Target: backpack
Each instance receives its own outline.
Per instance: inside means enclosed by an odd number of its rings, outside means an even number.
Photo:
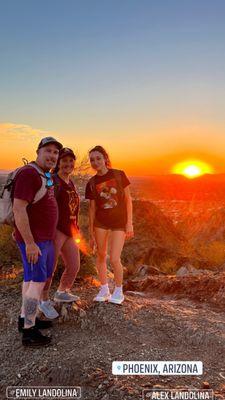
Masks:
[[[124,189],[122,183],[121,171],[116,169],[111,169],[111,170],[113,173],[115,179],[119,187],[121,194],[122,198],[124,198]],[[94,195],[95,199],[97,197],[97,193],[95,183],[95,179],[96,175],[95,175],[89,180],[90,188],[91,190]]]
[[[14,226],[13,203],[12,197],[13,191],[13,186],[15,182],[15,179],[18,175],[26,166],[30,166],[36,170],[41,178],[42,184],[40,188],[36,193],[32,204],[36,203],[43,198],[47,191],[46,182],[46,178],[42,170],[33,162],[25,164],[27,165],[20,167],[13,171],[8,174],[6,182],[3,186],[2,190],[0,192],[0,225],[3,224]]]

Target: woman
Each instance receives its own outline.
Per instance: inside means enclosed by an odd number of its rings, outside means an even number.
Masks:
[[[62,274],[58,288],[54,296],[54,301],[59,302],[71,302],[79,300],[79,297],[71,293],[70,292],[80,267],[80,263],[79,250],[76,244],[76,237],[78,237],[79,231],[78,223],[79,199],[75,186],[70,177],[74,170],[76,157],[73,151],[68,148],[64,148],[60,151],[54,177],[55,195],[57,200],[59,212],[59,217],[54,245],[55,243],[55,267],[56,269],[59,254],[61,254],[65,267],[63,274]],[[48,318],[52,319],[57,318],[58,314],[49,299],[49,292],[52,281],[52,277],[46,283],[43,294],[43,301],[40,303],[39,308],[44,314]]]
[[[99,292],[94,299],[96,301],[107,301],[117,304],[121,304],[124,300],[123,290],[122,286],[123,282],[123,269],[120,258],[125,239],[133,237],[132,208],[132,202],[129,189],[130,182],[123,171],[112,169],[108,154],[103,147],[97,146],[88,152],[92,168],[97,172],[95,176],[91,178],[87,184],[86,189],[85,197],[90,200],[89,214],[90,232],[90,242],[92,249],[96,244],[97,250],[97,266],[101,287]],[[111,232],[110,249],[110,262],[114,270],[115,287],[111,296],[107,281],[107,268],[106,261],[109,232]]]

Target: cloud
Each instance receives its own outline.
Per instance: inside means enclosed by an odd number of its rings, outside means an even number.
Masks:
[[[47,131],[40,129],[35,129],[32,127],[28,125],[19,124],[7,123],[0,123],[0,141],[18,141],[16,140],[23,141],[28,141],[30,142],[35,141],[45,136],[52,136],[52,132]]]

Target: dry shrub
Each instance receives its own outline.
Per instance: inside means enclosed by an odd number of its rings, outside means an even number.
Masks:
[[[17,264],[21,265],[20,255],[19,251],[15,242],[12,238],[12,228],[10,227],[5,225],[1,225],[0,228],[0,267],[4,265],[5,266],[10,266],[13,264]]]
[[[160,264],[160,270],[165,273],[168,274],[173,274],[175,273],[177,268],[176,267],[176,260],[174,258],[170,258],[172,259],[169,259],[165,261]]]
[[[198,249],[198,253],[200,254],[202,258],[210,262],[211,265],[216,267],[221,265],[225,263],[225,243],[220,241],[214,241],[207,244],[205,243],[201,245]]]

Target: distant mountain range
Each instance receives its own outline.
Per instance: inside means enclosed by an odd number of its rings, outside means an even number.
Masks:
[[[154,200],[158,199],[179,200],[214,200],[225,199],[225,174],[208,174],[192,179],[187,178],[181,175],[171,174],[169,175],[155,175],[147,177],[131,177],[130,179],[133,186],[134,195],[138,198],[150,199]]]
[[[176,174],[160,175],[153,175],[142,177],[130,177],[132,194],[134,198],[146,200],[184,200],[188,201],[195,200],[207,200],[216,201],[225,199],[225,173],[223,174],[206,174],[193,179],[186,178],[185,176]],[[6,175],[10,170],[6,170],[0,169],[0,175]]]

